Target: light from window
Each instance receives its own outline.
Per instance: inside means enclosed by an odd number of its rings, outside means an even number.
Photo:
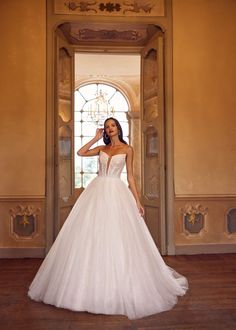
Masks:
[[[75,90],[75,94],[74,133],[75,166],[75,188],[85,187],[97,176],[98,170],[98,157],[81,157],[77,155],[77,151],[85,144],[93,138],[98,127],[103,127],[104,120],[109,116],[116,118],[120,123],[122,127],[124,140],[129,143],[129,127],[128,120],[126,115],[129,108],[127,100],[121,92],[111,85],[93,83],[82,86]],[[126,169],[125,167],[120,177],[127,183],[126,174]],[[98,143],[94,144],[93,147],[103,144],[102,138]]]

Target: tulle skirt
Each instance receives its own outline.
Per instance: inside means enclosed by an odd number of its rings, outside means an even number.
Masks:
[[[126,184],[118,178],[97,176],[79,197],[50,250],[39,269],[29,289],[28,296],[34,300],[39,301],[75,311],[87,311],[93,313],[127,315],[129,319],[135,319],[171,309],[177,303],[177,296],[183,296],[188,288],[187,279],[166,265],[163,260],[148,230],[144,220],[139,213],[133,196]]]

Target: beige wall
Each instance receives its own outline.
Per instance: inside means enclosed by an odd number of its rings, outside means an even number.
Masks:
[[[174,174],[175,196],[175,245],[177,254],[200,253],[236,252],[236,233],[228,232],[228,214],[230,210],[236,208],[236,98],[235,90],[236,82],[236,22],[235,18],[236,0],[173,0],[173,84],[174,104],[173,108],[174,120]],[[203,210],[204,218],[201,230],[198,226],[200,222],[195,214]],[[187,222],[183,212],[187,212],[191,216]]]
[[[174,151],[175,191],[176,195],[236,194],[236,96],[235,92],[236,82],[236,15],[236,0],[173,0],[173,59],[174,81]]]
[[[0,152],[1,156],[0,167],[1,178],[0,191],[0,196],[41,196],[45,195],[45,129],[46,97],[46,1],[40,0],[9,0],[0,2],[1,57],[1,73],[0,88],[1,92],[0,105],[1,112],[0,129]]]
[[[229,209],[236,207],[236,99],[235,95],[236,77],[236,22],[235,18],[236,8],[236,0],[173,0],[173,52],[174,124],[174,179],[176,199],[175,204],[175,243],[180,252],[208,251],[206,245],[216,244],[221,252],[220,244],[226,245],[225,252],[232,251],[232,245],[236,243],[236,234],[228,235],[226,223],[226,216]],[[0,107],[1,111],[0,130],[1,143],[0,151],[1,155],[0,168],[1,177],[0,194],[0,250],[8,249],[23,248],[30,250],[28,254],[23,251],[21,255],[32,255],[32,250],[36,250],[35,255],[43,256],[45,244],[45,174],[46,104],[46,0],[9,0],[0,2],[1,54],[1,77],[0,86],[1,90]],[[17,237],[10,228],[13,222],[9,210],[16,209],[18,205],[25,207],[31,206],[35,209],[39,208],[35,235],[29,238]],[[204,222],[204,230],[198,234],[189,235],[184,229],[183,218],[180,209],[189,204],[196,208],[198,203],[208,210]],[[4,255],[16,255],[10,250]],[[194,245],[201,248],[193,250]],[[229,200],[226,195],[233,195]]]
[[[0,153],[1,157],[0,166],[1,181],[0,188],[0,257],[6,257],[43,256],[45,245],[45,150],[46,104],[46,0],[9,0],[0,2],[1,59],[1,73],[0,88],[1,92],[0,103],[1,118],[0,123]],[[28,222],[33,221],[34,229],[29,236],[28,228],[32,228]],[[13,229],[16,224],[18,229]],[[26,225],[22,222],[26,220]]]

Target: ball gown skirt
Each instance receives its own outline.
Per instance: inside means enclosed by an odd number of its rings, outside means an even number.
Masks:
[[[75,311],[83,311],[102,314],[119,314],[126,315],[130,319],[135,319],[171,309],[177,302],[177,296],[183,296],[188,288],[187,279],[165,264],[148,230],[146,225],[137,208],[135,200],[127,185],[119,178],[125,163],[126,154],[120,154],[109,157],[105,152],[101,151],[99,157],[99,174],[88,186],[79,197],[50,250],[40,267],[29,288],[28,295],[31,299]]]

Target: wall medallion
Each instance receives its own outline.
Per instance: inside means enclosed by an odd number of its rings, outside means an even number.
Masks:
[[[18,239],[31,239],[37,232],[37,225],[38,215],[40,214],[41,210],[40,208],[33,208],[35,207],[29,205],[27,206],[17,205],[13,210],[13,208],[9,211],[11,216],[10,221],[10,232],[11,236],[13,236]]]
[[[208,210],[208,209],[199,204],[195,205],[195,206],[187,204],[185,207],[180,209],[181,214],[182,212],[183,218],[183,223],[184,231],[188,234],[198,234],[204,229],[205,223],[205,215],[207,214]]]

